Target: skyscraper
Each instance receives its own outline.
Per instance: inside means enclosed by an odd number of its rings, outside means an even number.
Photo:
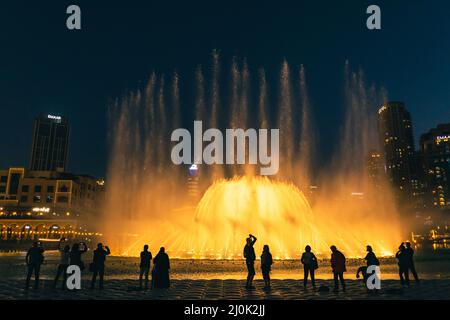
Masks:
[[[187,187],[190,205],[196,206],[199,200],[199,170],[198,165],[194,164],[189,167],[189,175],[187,181]]]
[[[450,123],[445,124],[441,124],[421,136],[420,142],[420,146],[423,159],[423,166],[427,189],[427,201],[430,207],[445,209],[450,209]]]
[[[35,120],[34,124],[32,148],[30,166],[30,170],[34,170],[51,171],[56,170],[61,171],[65,171],[66,169],[69,141],[70,128],[67,119],[60,116],[50,115],[40,115]]]
[[[417,178],[417,167],[411,118],[409,113],[402,102],[387,102],[378,110],[378,125],[380,144],[383,149],[383,155],[385,162],[385,169],[389,180],[394,188],[397,197],[401,204],[405,205],[409,204],[416,205],[417,198],[414,197],[421,195],[418,191],[420,185]]]
[[[375,150],[371,150],[368,154],[366,159],[366,163],[367,173],[369,177],[369,180],[372,186],[376,188],[380,188],[383,180],[384,173],[381,153]]]

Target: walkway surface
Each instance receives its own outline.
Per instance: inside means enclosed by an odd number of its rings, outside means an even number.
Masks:
[[[382,280],[382,288],[378,294],[368,294],[361,281],[348,280],[346,293],[338,292],[320,293],[311,289],[304,290],[298,280],[272,280],[272,290],[266,292],[263,288],[263,283],[259,280],[255,281],[255,289],[250,291],[243,287],[245,281],[235,280],[172,280],[170,289],[165,289],[141,291],[137,288],[138,282],[134,280],[106,280],[104,290],[95,289],[90,291],[88,281],[82,281],[82,290],[72,291],[51,288],[51,281],[47,280],[41,281],[41,287],[37,290],[31,289],[24,291],[24,281],[14,280],[0,280],[0,300],[11,299],[17,300],[28,299],[54,299],[58,300],[67,299],[94,299],[109,300],[113,299],[128,300],[161,299],[169,300],[176,299],[216,299],[245,300],[278,299],[288,300],[303,299],[319,299],[332,300],[339,299],[348,300],[371,299],[380,300],[393,299],[441,299],[450,300],[450,280],[424,280],[419,284],[412,283],[410,287],[402,289],[399,282],[395,280]],[[332,280],[319,280],[317,285],[324,285],[332,288]]]

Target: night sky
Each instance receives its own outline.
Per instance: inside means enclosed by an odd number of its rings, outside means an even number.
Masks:
[[[107,162],[107,108],[109,101],[144,83],[153,69],[169,73],[176,68],[181,74],[191,75],[197,64],[204,64],[211,60],[211,49],[218,48],[225,61],[235,54],[246,57],[251,67],[265,66],[268,72],[277,73],[284,57],[292,66],[305,65],[312,103],[322,142],[333,144],[337,131],[342,123],[343,87],[343,71],[346,58],[355,69],[363,69],[369,82],[387,88],[389,99],[404,101],[412,116],[416,141],[420,134],[442,122],[450,122],[450,4],[447,0],[343,1],[293,1],[285,4],[280,1],[239,1],[204,1],[20,1],[0,4],[0,168],[29,165],[33,118],[42,112],[68,116],[72,126],[69,156],[69,171],[104,176]],[[82,11],[82,31],[66,30],[66,7],[71,4],[78,4]],[[366,28],[366,7],[371,4],[378,4],[382,11],[382,30],[370,31]],[[326,158],[328,150],[325,146],[323,152]]]

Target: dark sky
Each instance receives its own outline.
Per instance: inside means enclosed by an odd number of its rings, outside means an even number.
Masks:
[[[18,1],[0,3],[0,120],[0,167],[28,166],[33,118],[41,112],[65,115],[70,119],[72,130],[69,171],[104,176],[107,161],[106,132],[106,110],[109,100],[145,82],[151,70],[190,72],[198,65],[209,61],[212,48],[220,49],[224,58],[238,54],[246,57],[252,66],[262,65],[276,73],[284,57],[292,65],[305,64],[308,83],[321,137],[334,136],[341,123],[344,61],[348,58],[353,66],[364,69],[368,81],[387,88],[390,99],[404,101],[412,115],[416,140],[420,134],[442,122],[450,122],[450,2],[434,0],[363,1],[359,0],[326,1],[316,0],[284,2],[276,1],[130,1]],[[66,9],[69,4],[78,4],[82,11],[82,31],[70,31],[65,28]],[[378,4],[382,11],[382,31],[370,31],[366,29],[366,9],[369,4]]]

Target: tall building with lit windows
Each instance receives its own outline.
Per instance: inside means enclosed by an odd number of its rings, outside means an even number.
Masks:
[[[31,153],[30,170],[49,171],[65,171],[66,169],[68,153],[70,128],[67,120],[63,117],[55,115],[40,115],[35,120],[34,125],[32,147]]]
[[[371,185],[377,189],[379,189],[381,186],[383,180],[384,172],[382,157],[381,153],[375,150],[371,150],[368,154],[366,160],[366,166],[367,172]]]
[[[402,205],[416,207],[420,201],[421,192],[420,191],[420,183],[418,180],[418,173],[417,156],[415,152],[411,117],[403,102],[387,102],[378,110],[378,125],[380,144],[383,150],[383,156],[385,164],[385,169],[387,176],[396,192],[397,198]]]
[[[441,124],[421,136],[420,143],[421,152],[423,160],[423,167],[427,189],[427,201],[430,207],[442,209],[450,209],[450,123],[445,124]]]

